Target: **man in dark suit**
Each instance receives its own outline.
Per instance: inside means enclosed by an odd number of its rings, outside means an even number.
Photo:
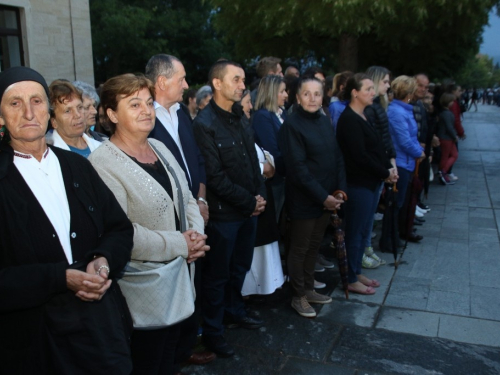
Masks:
[[[150,58],[145,70],[146,76],[155,84],[155,107],[156,117],[155,126],[149,136],[164,143],[174,156],[184,172],[193,196],[197,201],[202,216],[206,226],[209,218],[208,204],[206,198],[206,177],[204,160],[194,138],[189,113],[182,108],[183,91],[189,87],[186,81],[186,73],[182,63],[175,56],[160,54]],[[197,297],[195,313],[188,319],[184,321],[182,329],[184,340],[178,345],[184,350],[189,350],[195,344],[201,305]],[[212,361],[216,356],[211,352],[199,352],[192,354],[188,361],[194,364],[203,364]],[[201,297],[200,288],[203,260],[196,261],[195,284],[197,295]]]
[[[206,225],[208,221],[209,213],[206,198],[206,186],[205,163],[193,135],[190,118],[183,109],[181,103],[184,90],[188,88],[186,80],[186,73],[183,65],[176,57],[164,54],[152,56],[146,66],[146,75],[155,85],[155,103],[156,119],[155,126],[149,137],[163,142],[172,153],[181,167],[184,171],[193,196],[197,201]]]

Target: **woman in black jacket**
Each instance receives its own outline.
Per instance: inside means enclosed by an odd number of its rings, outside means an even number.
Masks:
[[[329,221],[330,211],[338,208],[343,202],[340,196],[334,197],[332,192],[344,188],[345,180],[343,159],[335,139],[334,131],[328,118],[320,112],[323,94],[323,84],[314,77],[301,79],[298,86],[297,99],[297,109],[285,121],[279,132],[279,143],[286,169],[285,202],[290,223],[290,245],[288,257],[288,271],[293,292],[292,307],[303,317],[315,317],[316,313],[309,303],[325,304],[332,301],[330,297],[316,293],[314,289],[314,268],[319,247]]]
[[[386,111],[389,103],[387,96],[387,92],[390,86],[390,71],[384,67],[376,66],[372,66],[365,72],[374,84],[375,97],[372,104],[367,106],[364,111],[366,118],[375,128],[379,134],[382,140],[386,155],[390,160],[391,164],[396,168],[396,161],[395,163],[396,154],[389,130],[389,123]],[[387,262],[374,253],[370,237],[365,245],[365,251],[363,256],[362,265],[365,268],[375,268]],[[379,198],[382,191],[383,185],[380,183]],[[381,243],[385,244],[385,239],[381,238]],[[381,246],[383,249],[385,246]],[[372,224],[373,227],[373,219]]]
[[[348,200],[345,207],[346,233],[345,239],[346,243],[349,270],[348,279],[350,291],[362,294],[375,294],[375,288],[381,285],[377,280],[368,278],[361,274],[361,264],[365,246],[371,235],[371,227],[382,181],[393,182],[397,180],[397,175],[386,154],[379,134],[373,125],[368,122],[363,110],[372,103],[375,93],[373,83],[367,75],[358,73],[348,80],[346,86],[346,95],[350,103],[340,116],[337,129],[337,139],[345,160]]]
[[[0,144],[0,349],[2,355],[0,374],[130,374],[132,367],[130,352],[131,319],[125,301],[115,280],[130,259],[133,235],[132,225],[114,197],[87,160],[77,154],[54,147],[47,147],[45,136],[49,118],[48,87],[43,77],[34,70],[24,67],[14,67],[0,74],[1,117],[0,126],[6,125],[8,134]]]

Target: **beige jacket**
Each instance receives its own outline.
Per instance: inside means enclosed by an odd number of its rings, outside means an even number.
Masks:
[[[97,171],[100,176],[113,193],[133,224],[134,230],[134,244],[131,259],[137,261],[149,261],[160,262],[172,260],[179,256],[187,259],[188,249],[183,234],[176,230],[174,206],[178,207],[178,200],[177,191],[174,179],[169,175],[174,197],[174,202],[159,183],[110,141],[106,141],[90,155],[89,160]],[[148,140],[159,150],[175,171],[182,187],[183,197],[187,223],[186,228],[195,230],[199,233],[204,233],[204,223],[197,204],[190,191],[183,171],[170,151],[165,147],[163,143],[153,139]]]

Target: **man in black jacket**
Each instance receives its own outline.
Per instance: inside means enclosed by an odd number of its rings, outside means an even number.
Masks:
[[[209,75],[209,81],[214,94],[213,99],[196,117],[193,126],[195,137],[206,163],[207,187],[207,195],[210,217],[206,232],[211,250],[207,255],[203,277],[203,305],[204,325],[203,338],[207,347],[222,357],[232,356],[235,352],[223,338],[223,319],[225,314],[237,324],[248,329],[260,327],[264,322],[247,316],[241,294],[241,290],[245,276],[251,265],[256,231],[257,217],[265,208],[265,189],[255,149],[253,136],[245,129],[241,121],[242,114],[234,112],[233,105],[240,100],[245,86],[245,73],[238,64],[228,61],[219,61],[212,66]]]

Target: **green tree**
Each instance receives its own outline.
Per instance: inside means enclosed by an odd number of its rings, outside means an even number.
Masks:
[[[212,26],[212,10],[210,5],[197,0],[90,0],[90,8],[95,77],[97,83],[101,83],[112,76],[129,72],[144,72],[145,65],[151,56],[158,53],[172,54],[182,61],[186,69],[188,82],[201,83],[206,82],[209,66],[221,56],[229,56],[226,47]]]
[[[327,67],[339,70],[349,69],[355,71],[374,64],[384,65],[399,73],[413,74],[425,69],[433,76],[442,76],[455,72],[469,56],[477,52],[483,26],[488,22],[488,13],[500,0],[324,0],[312,2],[303,0],[282,0],[278,2],[258,3],[246,0],[210,0],[216,10],[215,26],[235,43],[235,55],[243,60],[257,55],[300,56],[314,50],[317,60],[325,60]]]
[[[493,63],[493,59],[486,55],[479,54],[468,60],[459,73],[456,80],[461,85],[466,88],[487,88],[500,84],[500,71]]]

